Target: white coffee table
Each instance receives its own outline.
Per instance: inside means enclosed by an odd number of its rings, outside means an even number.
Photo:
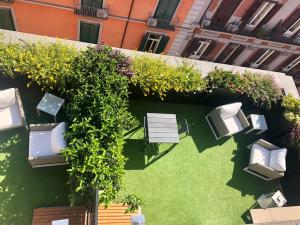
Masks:
[[[262,208],[282,207],[287,203],[287,201],[286,199],[280,191],[276,191],[268,194],[264,194],[260,196],[257,200],[257,202],[260,206]]]
[[[40,117],[40,111],[42,111],[51,115],[54,116],[55,121],[56,123],[56,116],[58,112],[63,105],[65,100],[61,98],[56,96],[49,93],[46,93],[41,100],[37,106],[37,112]]]
[[[247,116],[247,119],[251,121],[250,122],[252,126],[252,128],[245,133],[247,134],[255,130],[258,130],[257,134],[259,134],[266,131],[268,129],[264,115],[252,114],[251,114]]]
[[[69,225],[69,219],[61,219],[63,220],[58,220],[52,221],[51,225]]]

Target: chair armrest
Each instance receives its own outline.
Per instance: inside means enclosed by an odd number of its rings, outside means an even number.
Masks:
[[[28,129],[28,125],[26,119],[24,110],[23,106],[19,92],[19,91],[16,87],[15,90],[15,94],[16,100],[19,110],[20,115],[22,119],[23,123],[26,128],[27,129]]]
[[[262,139],[257,140],[254,144],[255,144],[259,145],[265,148],[270,150],[274,150],[279,149],[279,147],[268,142]]]
[[[238,115],[236,115],[239,120],[241,123],[244,129],[250,126],[250,124],[242,110],[240,109],[237,114]]]
[[[248,167],[248,169],[257,173],[260,175],[273,179],[279,178],[284,176],[284,173],[282,172],[277,171],[267,166],[256,163],[254,164],[250,164]]]
[[[216,130],[218,134],[218,136],[222,137],[228,135],[230,133],[225,124],[219,113],[218,109],[216,108],[212,110],[207,116],[212,123],[212,124]]]
[[[56,127],[59,124],[57,123],[49,123],[47,124],[30,124],[30,131],[49,131]]]

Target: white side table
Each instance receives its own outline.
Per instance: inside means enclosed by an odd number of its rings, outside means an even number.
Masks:
[[[286,198],[283,195],[280,191],[279,191],[267,194],[265,194],[261,195],[257,200],[257,202],[260,206],[262,208],[281,207],[284,206],[287,202]]]
[[[58,220],[52,221],[51,225],[69,225],[69,219],[61,219],[63,220]]]
[[[247,134],[255,130],[258,130],[257,134],[259,134],[267,130],[268,130],[268,129],[264,115],[252,114],[251,114],[247,116],[247,119],[250,120],[252,127],[251,129],[246,132],[246,134]]]
[[[61,98],[56,96],[49,93],[46,93],[43,97],[39,103],[36,108],[37,110],[38,116],[40,116],[40,111],[42,111],[51,115],[54,116],[55,121],[56,123],[56,116],[58,112],[63,105],[65,100]]]

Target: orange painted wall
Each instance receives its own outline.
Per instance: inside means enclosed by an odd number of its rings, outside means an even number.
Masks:
[[[74,15],[73,10],[68,10],[46,6],[16,1],[13,5],[14,12],[16,16],[17,25],[18,31],[49,36],[56,37],[65,38],[75,40],[77,39],[77,17]]]

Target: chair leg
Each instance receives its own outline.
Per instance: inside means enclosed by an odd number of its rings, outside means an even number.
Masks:
[[[209,125],[209,126],[212,131],[215,138],[217,140],[221,139],[221,137],[218,137],[213,128],[213,127],[210,122],[208,118],[209,117],[209,113],[205,118]]]

